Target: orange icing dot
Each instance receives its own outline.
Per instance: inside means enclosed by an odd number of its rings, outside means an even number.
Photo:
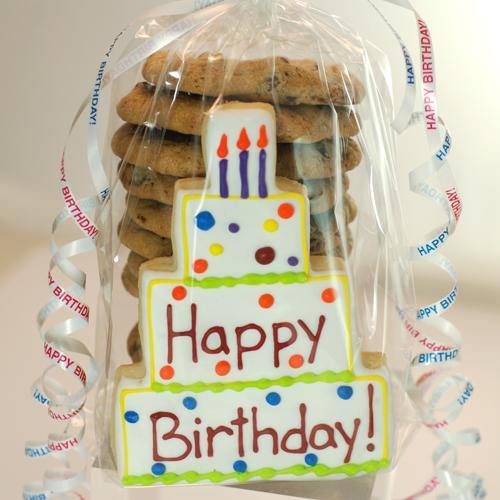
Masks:
[[[323,301],[327,303],[332,303],[336,300],[337,296],[336,291],[332,288],[327,288],[323,291],[321,296]]]
[[[175,373],[174,369],[171,365],[166,365],[161,368],[160,373],[160,377],[165,380],[169,380],[173,378]]]
[[[183,300],[187,295],[187,291],[185,287],[181,286],[176,286],[172,291],[172,297],[176,300]]]
[[[271,307],[274,303],[274,299],[273,295],[269,294],[264,294],[259,297],[259,304],[261,307],[266,309]]]
[[[231,366],[228,361],[221,361],[216,364],[215,369],[216,373],[220,376],[224,376],[228,374],[230,372]]]
[[[294,215],[295,211],[295,209],[293,205],[289,203],[283,203],[279,206],[278,210],[278,214],[281,218],[286,219],[290,218]]]
[[[208,262],[204,259],[198,259],[194,261],[193,268],[196,273],[204,273],[208,268]]]
[[[304,363],[304,357],[298,354],[294,354],[296,355],[292,355],[289,359],[289,363],[290,367],[295,368],[301,368]]]

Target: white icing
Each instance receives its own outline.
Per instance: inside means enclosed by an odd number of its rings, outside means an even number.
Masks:
[[[255,106],[250,114],[247,106],[242,104],[234,108],[221,108],[207,117],[203,146],[204,156],[207,167],[207,180],[203,191],[181,191],[176,198],[176,211],[181,214],[181,224],[175,225],[178,256],[184,255],[184,274],[193,275],[192,264],[196,259],[202,258],[209,261],[208,271],[195,277],[216,276],[240,276],[250,273],[274,273],[306,271],[309,240],[309,208],[304,193],[282,193],[277,189],[275,179],[276,149],[276,137],[274,111],[267,105]],[[248,198],[242,200],[242,179],[240,169],[240,149],[237,144],[243,129],[249,139],[247,171],[248,183]],[[222,158],[217,154],[222,136],[227,137],[227,199],[220,200],[220,163]],[[265,185],[269,198],[261,199],[259,193],[259,156],[262,150],[266,152]],[[277,255],[272,263],[265,265],[257,263],[254,256],[257,249],[271,245]],[[194,216],[206,211],[215,218],[215,225],[207,231],[197,229],[193,224]],[[288,219],[278,216],[278,207],[284,203],[291,204],[296,212]],[[211,244],[221,244],[225,251],[214,259],[210,254],[209,250]],[[265,221],[271,219],[276,221],[280,228],[274,232],[266,231],[263,227]],[[262,127],[266,128],[267,148],[259,148],[259,141]],[[228,228],[231,223],[237,223],[240,229],[237,233],[231,233]],[[298,265],[290,266],[287,259],[292,256],[298,258]],[[184,240],[188,243],[184,252]]]
[[[274,194],[278,192],[275,183],[276,147],[276,128],[274,112],[269,105],[253,105],[251,111],[246,104],[242,103],[232,107],[222,106],[215,111],[209,114],[205,123],[203,142],[203,151],[207,173],[207,184],[204,193],[219,195],[220,178],[219,173],[219,166],[220,158],[217,153],[223,134],[227,135],[228,163],[228,179],[229,195],[239,197],[241,193],[241,179],[239,169],[240,160],[239,156],[241,151],[237,146],[241,131],[245,128],[250,144],[248,149],[249,154],[248,167],[249,195],[259,197],[258,182],[258,169],[260,149],[257,145],[261,126],[266,126],[268,145],[266,149],[267,158],[266,181],[269,194]]]
[[[257,408],[259,429],[273,425],[280,436],[299,423],[299,408],[302,403],[307,406],[307,433],[315,425],[341,423],[348,434],[352,432],[354,419],[361,419],[349,463],[360,465],[367,461],[388,459],[390,454],[389,403],[386,369],[366,371],[352,357],[348,280],[345,275],[313,272],[308,262],[309,208],[305,193],[281,193],[275,184],[275,119],[272,107],[264,105],[221,105],[207,117],[203,137],[208,173],[204,190],[178,189],[174,200],[173,237],[177,269],[168,272],[148,267],[140,273],[140,327],[145,369],[143,378],[121,376],[118,383],[115,416],[116,457],[120,477],[149,475],[154,462],[153,450],[155,445],[168,474],[192,471],[202,474],[213,471],[231,475],[235,460],[244,460],[249,472],[268,467],[278,469],[305,464],[305,454],[316,453],[320,464],[333,468],[343,465],[348,447],[339,430],[335,431],[336,446],[318,450],[310,445],[305,453],[272,452],[272,438],[262,437],[259,441],[259,452],[254,452],[251,442],[251,407]],[[245,457],[239,457],[236,437],[222,435],[216,436],[214,457],[207,457],[207,436],[202,438],[202,458],[196,458],[192,452],[181,461],[162,460],[182,452],[181,441],[161,438],[172,429],[171,416],[158,420],[158,438],[154,441],[151,414],[168,411],[179,418],[179,433],[192,437],[195,430],[229,424],[237,415],[237,408],[242,408],[248,422],[244,437]],[[245,284],[207,288],[190,285],[190,277],[198,280],[268,273],[300,273],[305,282]],[[237,142],[243,126],[250,140],[248,169],[249,199],[242,199]],[[258,186],[259,168],[257,141],[262,124],[267,130],[266,199]],[[217,152],[222,134],[227,134],[228,158],[228,197],[220,197],[219,158]],[[186,332],[193,329],[192,305],[196,307],[195,341],[197,360],[193,359],[192,337],[177,337],[172,340],[173,350],[169,351],[167,318],[171,316],[171,331]],[[255,251],[265,246],[274,248],[276,258],[266,266],[256,262]],[[373,385],[373,437],[368,437],[368,384]],[[205,211],[212,214],[215,224],[207,230],[197,228],[196,216]],[[223,345],[225,349],[215,354],[204,352],[202,345],[206,331],[219,326],[218,334],[212,333],[205,345],[212,350]],[[273,325],[280,343],[296,332],[296,341],[278,351],[273,336]],[[279,217],[277,210],[283,202],[293,205],[294,215],[289,218]],[[201,274],[192,270],[195,259],[206,259],[209,268]],[[353,397],[343,400],[336,391],[344,384],[353,388]],[[281,395],[281,404],[273,407],[264,399],[271,391]],[[259,305],[259,297],[271,294],[275,301],[268,309]],[[361,377],[349,382],[339,381],[337,375],[348,371]],[[272,218],[280,225],[277,231],[267,232],[262,224]],[[187,410],[183,404],[184,397],[195,397],[197,409]],[[216,371],[217,362],[229,362],[229,373],[222,375]],[[125,422],[124,415],[127,411],[137,412],[139,419],[136,423]],[[322,300],[323,292],[332,287],[335,299],[332,303]],[[212,244],[222,245],[224,251],[217,256],[209,253]],[[188,294],[180,300],[173,297],[174,290],[180,286]],[[296,476],[287,472],[276,478],[300,479],[310,476]],[[227,228],[232,222],[239,225],[240,231],[232,234]],[[249,328],[238,336],[238,328],[256,324],[262,329]],[[293,355],[302,355],[303,364],[290,363]],[[292,256],[298,259],[297,266],[291,266],[287,259]],[[260,343],[259,350],[242,352]],[[194,424],[195,417],[202,418],[202,425]],[[323,377],[304,383],[312,375]],[[291,328],[277,323],[289,322]],[[231,476],[226,481],[239,481]]]
[[[288,361],[291,355],[298,353],[305,358],[303,370],[318,373],[329,370],[337,373],[350,368],[350,344],[348,334],[349,311],[346,302],[347,282],[344,276],[331,276],[304,284],[239,286],[233,289],[223,287],[215,289],[203,289],[199,287],[186,288],[189,295],[182,301],[172,300],[172,289],[180,284],[162,282],[172,276],[167,273],[147,271],[142,274],[141,297],[148,297],[148,286],[150,290],[150,299],[142,301],[142,318],[152,318],[143,336],[143,349],[146,354],[154,352],[154,359],[147,358],[146,369],[146,378],[150,378],[150,369],[154,366],[153,378],[155,382],[164,383],[159,374],[160,369],[169,363],[175,368],[175,382],[189,384],[202,380],[208,383],[215,382],[244,381],[285,376],[297,376],[297,370],[289,366]],[[178,332],[192,331],[191,305],[196,303],[196,347],[198,362],[193,364],[186,362],[194,357],[191,337],[177,337],[172,339],[173,361],[168,363],[167,304],[172,304],[173,331]],[[278,350],[280,365],[278,369],[274,365],[273,323],[289,322],[297,333],[297,339],[291,346]],[[202,350],[201,345],[205,333],[213,326],[223,326],[230,353],[208,354]],[[242,354],[243,369],[237,369],[237,343],[236,328],[256,322],[265,331],[265,337],[259,332],[250,329],[241,335],[240,346],[256,346],[262,338],[266,338],[263,347],[257,351],[246,352]],[[318,347],[313,363],[307,362],[315,343],[300,324],[300,319],[315,336],[319,329],[321,315],[325,318],[320,334]],[[223,379],[214,372],[216,362],[227,359],[233,369]],[[333,287],[338,297],[333,304],[322,302],[321,297],[323,290]],[[258,299],[264,294],[272,295],[275,301],[272,307],[264,309],[259,306]],[[293,334],[288,326],[277,329],[279,342],[284,342]],[[220,335],[210,334],[210,348],[220,345]],[[149,348],[153,338],[153,349]]]
[[[305,463],[305,456],[309,453],[317,454],[320,463],[330,467],[343,465],[350,446],[335,427],[335,423],[341,422],[348,436],[352,436],[354,428],[354,419],[359,418],[361,422],[353,445],[350,463],[359,464],[369,460],[381,460],[387,452],[388,436],[380,411],[383,407],[382,385],[378,382],[358,381],[350,384],[353,389],[353,397],[348,400],[341,399],[336,392],[343,383],[326,384],[319,382],[311,384],[300,384],[290,387],[274,387],[264,390],[250,388],[241,393],[229,390],[218,394],[208,392],[198,393],[188,392],[177,394],[163,393],[131,394],[125,398],[123,411],[136,410],[140,417],[138,423],[126,423],[126,429],[129,449],[128,460],[128,475],[139,475],[150,472],[155,461],[152,456],[153,426],[149,416],[158,412],[172,413],[179,418],[180,424],[176,432],[187,437],[191,444],[187,444],[179,439],[162,439],[164,435],[172,430],[173,420],[169,415],[156,421],[157,434],[156,445],[158,454],[165,458],[178,458],[192,447],[188,456],[181,461],[164,461],[167,472],[178,474],[195,470],[201,474],[215,470],[225,474],[234,472],[233,465],[236,460],[245,460],[249,471],[267,467],[279,469]],[[279,446],[288,430],[300,427],[300,404],[306,404],[305,432],[308,443],[307,450],[300,453],[285,453],[280,449],[279,455],[273,455],[273,440],[269,435],[258,438],[259,452],[253,451],[252,407],[258,408],[256,421],[259,430],[270,427],[276,430]],[[316,446],[325,444],[327,438],[326,431],[318,431],[312,444],[311,433],[313,426],[324,423],[332,428],[337,448],[331,446],[319,451]],[[238,427],[230,423],[237,415],[237,408],[243,408],[243,416],[249,420],[242,428],[244,455],[240,457],[238,447]],[[234,435],[220,434],[213,439],[213,456],[208,456],[207,427],[215,428],[221,425],[228,427],[233,431]],[[374,436],[369,439],[369,412],[367,390],[369,382],[374,386],[374,403],[377,410],[373,422]],[[194,457],[194,445],[193,430],[199,430],[201,434],[200,458]],[[281,401],[276,407],[266,402],[266,396],[273,392],[279,394]],[[183,401],[187,397],[196,400],[196,408],[192,410],[184,408]],[[298,449],[302,443],[297,436],[285,444]],[[366,448],[369,443],[374,444],[374,450],[370,452]],[[202,418],[201,425],[194,422],[196,417]]]
[[[188,275],[198,278],[209,276],[223,277],[228,276],[237,277],[250,273],[269,273],[302,272],[306,271],[308,249],[308,238],[304,223],[306,215],[303,196],[294,195],[274,199],[258,200],[252,199],[224,200],[222,204],[220,199],[194,199],[187,202],[183,225],[188,242],[188,250],[185,254],[184,265]],[[192,221],[196,214],[207,210],[215,216],[216,225],[209,231],[192,230]],[[270,264],[262,265],[255,260],[255,252],[261,247],[272,247],[276,253],[276,257]],[[288,219],[283,219],[278,216],[278,207],[286,202],[295,208],[295,215]],[[192,263],[199,258],[207,259],[209,266],[205,273],[197,275],[192,269]],[[266,231],[263,227],[265,222],[270,219],[275,220],[279,225],[278,230],[273,232]],[[221,244],[224,250],[221,255],[212,256],[209,251],[211,244]],[[229,225],[237,221],[240,228],[238,232],[233,234],[228,229]],[[292,267],[288,262],[288,258],[292,256],[298,258],[298,265]],[[303,232],[298,228],[304,228]]]

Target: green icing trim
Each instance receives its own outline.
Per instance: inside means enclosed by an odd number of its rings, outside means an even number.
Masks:
[[[233,472],[231,473],[223,473],[216,471],[204,473],[199,473],[195,471],[190,471],[180,474],[170,473],[166,473],[160,476],[154,476],[151,474],[146,474],[138,476],[130,475],[122,477],[122,485],[129,486],[140,485],[147,486],[159,483],[166,485],[171,485],[183,481],[191,484],[206,480],[215,483],[219,483],[229,480],[234,479],[240,482],[245,482],[253,478],[272,479],[279,475],[286,475],[303,476],[309,474],[313,474],[318,477],[322,477],[334,474],[343,474],[349,476],[353,476],[362,472],[370,474],[374,473],[383,468],[389,467],[389,460],[383,459],[379,461],[372,460],[359,464],[346,464],[332,468],[322,464],[318,464],[314,466],[300,465],[296,465],[281,469],[267,468],[263,468],[253,471],[249,471],[242,473]]]
[[[169,392],[177,394],[186,391],[198,393],[206,391],[217,393],[227,390],[232,390],[240,392],[248,388],[266,389],[275,385],[287,387],[300,382],[308,384],[319,382],[331,383],[338,382],[350,382],[354,380],[354,374],[350,371],[345,371],[337,373],[328,371],[320,374],[315,374],[310,372],[302,374],[296,377],[286,376],[276,379],[263,378],[258,380],[249,381],[219,382],[212,383],[198,382],[193,384],[185,385],[177,383],[163,384],[156,382],[152,384],[151,389],[156,392]]]
[[[240,284],[249,285],[254,285],[265,284],[269,285],[278,283],[282,284],[307,283],[309,278],[307,274],[303,272],[298,273],[288,272],[280,274],[273,273],[263,274],[259,274],[253,273],[244,275],[238,278],[229,276],[227,277],[209,277],[198,280],[192,277],[188,277],[184,279],[185,286],[206,288],[207,289],[223,287],[233,287]]]

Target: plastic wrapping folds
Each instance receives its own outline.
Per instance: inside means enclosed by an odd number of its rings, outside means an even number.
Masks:
[[[69,134],[88,107],[87,159],[97,196],[79,198],[70,183],[72,158],[67,141],[58,172],[65,207],[53,222],[53,234],[67,221],[74,222],[84,236],[62,244],[53,237],[48,278],[50,299],[36,317],[45,353],[51,365],[33,385],[33,396],[64,429],[43,442],[26,442],[26,456],[58,458],[64,468],[46,470],[43,484],[31,483],[24,488],[24,499],[40,499],[67,493],[82,498],[89,463],[107,471],[117,485],[140,486],[214,483],[312,498],[370,499],[374,482],[396,463],[411,424],[424,424],[441,439],[432,456],[435,474],[411,499],[446,485],[450,498],[484,498],[481,478],[456,471],[458,448],[479,442],[476,429],[449,431],[474,389],[464,376],[447,372],[461,352],[461,332],[440,316],[456,301],[456,272],[439,250],[454,232],[461,213],[461,201],[448,162],[452,139],[438,114],[432,41],[428,26],[407,0],[388,0],[415,14],[420,42],[420,75],[403,40],[379,11],[401,45],[406,69],[406,94],[399,112],[393,113],[385,56],[330,14],[294,0],[251,0],[222,3],[199,10],[188,0],[163,5],[136,31],[132,43],[113,65],[110,56],[124,32],[116,37],[99,67],[94,88],[77,113]],[[392,129],[401,133],[414,126],[421,127],[430,146],[427,160],[410,171],[410,190],[440,204],[449,220],[416,246],[409,248],[404,239],[397,193]],[[79,337],[90,319],[85,298],[86,276],[73,257],[97,249],[101,282],[95,357]],[[417,260],[439,268],[453,278],[452,290],[434,304],[415,306],[410,262]],[[102,90],[112,82],[113,112],[102,161],[97,130]],[[87,397],[99,379],[95,408],[89,421],[98,433],[86,433]],[[78,387],[71,390],[53,374],[62,369]],[[417,99],[417,79],[421,78],[422,99]]]
[[[60,248],[53,240],[49,284],[53,297],[37,316],[47,358],[77,378],[81,390],[70,394],[46,372],[34,386],[34,397],[48,407],[51,418],[70,422],[62,435],[50,434],[48,443],[27,443],[27,455],[55,454],[68,467],[70,450],[88,458],[84,441],[86,397],[102,371],[94,415],[98,464],[118,484],[128,486],[224,484],[314,498],[369,498],[375,477],[394,466],[410,424],[419,420],[439,432],[443,442],[434,455],[437,474],[427,491],[444,479],[455,492],[467,490],[454,470],[457,446],[476,442],[476,431],[446,435],[435,413],[439,401],[454,385],[472,389],[459,375],[442,381],[419,416],[408,402],[410,367],[444,362],[458,353],[460,334],[439,316],[438,303],[419,310],[450,339],[443,355],[412,355],[411,338],[420,335],[406,315],[416,310],[409,262],[422,252],[409,250],[404,238],[394,173],[393,128],[399,132],[423,118],[414,113],[415,79],[411,58],[401,39],[408,79],[405,103],[395,122],[384,58],[331,14],[294,0],[250,0],[224,3],[183,15],[173,15],[179,2],[161,7],[162,16],[148,17],[117,64],[107,68],[113,44],[100,66],[90,105],[88,153],[91,175],[99,196],[77,199],[67,180],[64,157],[60,169],[61,190],[67,208],[54,221],[53,231],[71,217],[85,236]],[[450,214],[450,223],[423,246],[431,261],[454,276],[452,265],[435,252],[454,231],[461,204],[446,162],[451,142],[448,133],[440,147],[431,40],[424,22],[417,16],[421,38],[427,130],[438,153],[411,174],[411,188],[438,201]],[[69,259],[93,248],[96,241],[102,288],[97,327],[95,360],[76,334],[87,325],[89,314],[84,300],[85,274]],[[24,498],[45,498],[54,492],[74,492],[83,481],[86,470],[47,472],[44,485],[27,485]],[[101,89],[111,82],[113,109],[103,163],[100,156],[96,127]],[[447,195],[433,196],[425,177],[438,172]],[[73,317],[45,330],[46,319],[62,307]],[[448,407],[447,424],[457,417],[465,396]],[[425,388],[438,370],[425,373],[415,384]],[[59,285],[60,272],[74,283],[70,288]],[[445,300],[454,302],[455,288]],[[405,0],[396,3],[413,10]],[[97,206],[96,218],[87,216]]]
[[[201,483],[243,484],[258,481],[296,481],[306,496],[311,481],[343,480],[368,496],[374,475],[390,467],[398,453],[397,433],[409,418],[400,384],[408,367],[408,351],[394,305],[406,309],[413,304],[394,178],[391,120],[393,112],[376,59],[371,61],[362,41],[333,17],[293,0],[237,2],[212,16],[185,35],[147,58],[136,72],[119,79],[112,90],[117,113],[110,132],[113,172],[108,252],[101,262],[103,272],[114,276],[111,307],[100,323],[111,325],[99,355],[108,362],[98,405],[100,465],[117,471],[116,480],[127,486],[170,485]],[[134,45],[156,35],[174,20],[160,17],[139,29]],[[274,491],[273,483],[257,487]]]
[[[95,86],[88,100],[90,114],[87,156],[98,196],[78,199],[69,185],[64,154],[60,168],[61,191],[66,207],[53,222],[53,233],[71,217],[85,237],[60,246],[52,240],[49,279],[51,298],[37,316],[46,357],[76,379],[80,388],[71,393],[47,370],[33,387],[34,399],[47,406],[53,420],[68,422],[63,434],[50,434],[47,442],[27,442],[27,456],[55,455],[67,468],[46,471],[44,485],[27,484],[24,498],[47,498],[55,493],[82,491],[86,469],[70,470],[72,451],[89,461],[85,439],[85,401],[102,372],[92,423],[98,433],[87,442],[98,455],[96,463],[118,484],[128,486],[224,484],[314,498],[369,498],[375,477],[396,464],[409,424],[421,421],[442,439],[433,456],[436,474],[416,496],[432,491],[439,483],[447,483],[452,498],[484,497],[480,478],[455,472],[457,447],[476,443],[480,436],[474,429],[451,434],[446,428],[457,417],[474,389],[463,376],[453,375],[437,383],[426,403],[420,396],[438,378],[440,366],[457,357],[461,341],[459,332],[439,315],[456,300],[456,288],[437,303],[416,309],[409,262],[423,258],[456,277],[452,266],[438,251],[455,229],[462,206],[447,161],[452,141],[438,115],[431,36],[425,23],[405,0],[393,1],[415,13],[420,34],[424,113],[415,113],[416,77],[410,54],[397,32],[407,67],[407,95],[394,121],[384,57],[330,14],[294,0],[249,0],[220,4],[193,12],[188,0],[165,5],[136,31],[134,40],[115,65],[107,66],[116,38],[99,68]],[[449,216],[449,223],[435,231],[429,240],[409,250],[404,239],[394,173],[393,132],[423,123],[433,152],[410,175],[410,189],[439,203]],[[85,275],[70,258],[96,247],[102,283],[95,358],[76,335],[88,324],[89,310],[84,301]],[[101,90],[112,81],[113,110],[103,163],[96,129]],[[424,336],[414,317],[440,331],[440,340],[419,341],[429,352],[413,352],[410,342]],[[62,308],[71,318],[46,328],[47,319]],[[442,411],[438,403],[458,388],[457,398]],[[431,174],[439,179],[438,189],[426,183]],[[411,368],[425,367],[419,379],[410,374]]]

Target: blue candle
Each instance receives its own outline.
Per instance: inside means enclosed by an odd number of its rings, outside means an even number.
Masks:
[[[223,134],[218,148],[217,153],[220,159],[219,164],[219,186],[220,196],[223,198],[227,198],[229,195],[227,179],[228,160],[226,158],[228,154],[227,141],[227,135]]]
[[[258,147],[261,148],[259,155],[259,196],[262,198],[266,198],[268,194],[266,182],[266,164],[267,154],[265,148],[267,147],[268,143],[267,133],[265,125],[261,125],[259,133],[259,138],[257,144]]]
[[[240,166],[241,192],[241,198],[245,199],[249,197],[248,170],[248,158],[249,154],[248,149],[251,143],[249,139],[245,127],[241,131],[237,144],[237,146],[241,151],[239,155],[240,162]]]
[[[259,196],[262,198],[266,198],[268,195],[266,181],[266,161],[267,155],[265,149],[261,149],[259,156]]]
[[[249,197],[248,173],[248,151],[245,150],[241,152],[239,156],[240,158],[240,166],[241,188],[241,198],[245,199]]]

